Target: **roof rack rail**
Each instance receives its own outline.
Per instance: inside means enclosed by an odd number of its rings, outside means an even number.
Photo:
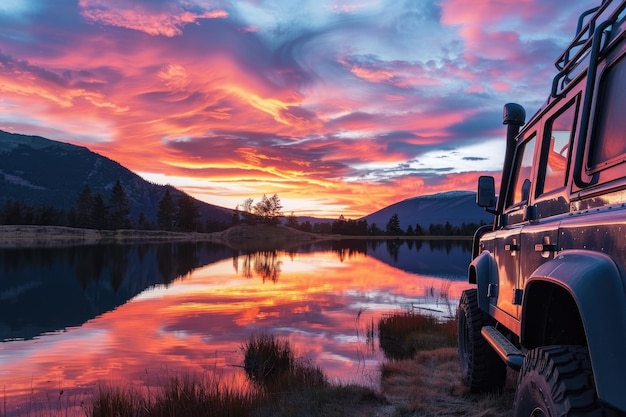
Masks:
[[[579,18],[575,37],[555,61],[555,65],[559,72],[555,77],[553,81],[551,96],[556,97],[575,76],[584,69],[580,64],[589,57],[595,37],[602,37],[604,30],[608,30],[609,25],[603,23],[609,21],[615,22],[620,14],[626,7],[626,2],[622,1],[606,0],[602,0],[601,5],[588,10],[582,13]],[[598,52],[604,45],[600,45],[601,39],[595,39],[596,44],[595,47]],[[605,28],[596,34],[596,26],[599,24]],[[586,23],[585,20],[591,16]]]
[[[576,37],[558,58],[555,62],[555,65],[558,70],[563,70],[571,60],[571,56],[582,46],[586,44],[591,37],[594,31],[595,21],[592,19],[586,27],[584,32],[582,31],[584,23],[586,17],[597,12],[601,6],[597,6],[584,12],[580,15],[577,26]]]

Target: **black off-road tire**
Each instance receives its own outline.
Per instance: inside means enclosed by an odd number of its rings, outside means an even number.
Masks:
[[[580,417],[599,417],[603,415],[601,408],[598,404],[593,376],[587,348],[583,346],[548,346],[531,350],[527,355],[519,375],[518,385],[514,403],[514,417],[552,417],[557,416]]]
[[[483,338],[480,333],[483,326],[491,324],[490,318],[478,308],[477,289],[463,290],[457,311],[458,325],[458,345],[460,364],[464,382],[469,387],[470,391],[476,393],[502,391],[506,378],[506,365],[491,347]]]

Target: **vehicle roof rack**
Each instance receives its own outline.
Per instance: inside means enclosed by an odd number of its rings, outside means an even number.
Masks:
[[[555,61],[555,65],[559,72],[553,80],[551,96],[556,98],[570,81],[577,75],[587,67],[583,64],[592,54],[597,60],[599,51],[606,46],[606,40],[603,35],[613,23],[619,21],[623,16],[626,5],[625,1],[603,0],[601,5],[588,10],[582,13],[579,18],[575,37]],[[596,54],[591,53],[595,46]],[[603,28],[596,33],[599,27]],[[601,43],[605,40],[605,44]]]

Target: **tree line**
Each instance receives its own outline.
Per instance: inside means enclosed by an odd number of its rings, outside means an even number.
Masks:
[[[68,210],[58,208],[50,206],[37,206],[18,201],[7,200],[0,209],[0,224],[11,225],[53,225],[104,230],[113,230],[124,229],[210,232],[224,230],[231,225],[224,222],[211,219],[201,220],[200,210],[193,198],[183,192],[175,199],[167,188],[158,204],[156,221],[148,219],[144,212],[140,212],[137,219],[132,219],[128,196],[119,179],[113,187],[110,194],[107,198],[100,193],[93,192],[89,185],[85,184],[78,196],[75,205]]]
[[[460,225],[453,225],[448,221],[444,224],[431,224],[426,228],[424,228],[418,223],[414,225],[408,225],[405,230],[401,228],[398,214],[393,214],[382,230],[376,223],[368,224],[367,220],[363,219],[359,220],[354,220],[346,219],[342,214],[337,220],[330,222],[321,222],[312,224],[309,220],[299,223],[295,216],[292,214],[286,218],[286,225],[302,231],[321,234],[336,234],[358,236],[405,236],[409,237],[416,236],[472,236],[477,228],[485,224],[482,220],[480,223],[463,223]]]
[[[301,231],[320,234],[334,234],[356,236],[471,236],[484,222],[453,225],[449,222],[422,227],[419,223],[402,228],[398,214],[393,214],[383,229],[375,223],[369,224],[365,219],[351,220],[342,215],[336,220],[327,222],[299,222],[295,215],[284,216],[280,199],[276,193],[268,198],[265,194],[257,204],[251,197],[236,206],[230,223],[209,219],[201,220],[200,209],[193,198],[183,192],[175,198],[168,188],[158,203],[156,221],[150,221],[142,211],[136,220],[131,219],[129,201],[125,190],[118,179],[107,198],[95,192],[86,184],[78,195],[75,206],[68,210],[61,209],[50,206],[35,206],[17,201],[7,201],[0,209],[0,224],[13,225],[54,225],[105,230],[127,229],[195,232],[211,232],[224,230],[231,226],[243,223],[278,225],[283,223],[287,226]]]

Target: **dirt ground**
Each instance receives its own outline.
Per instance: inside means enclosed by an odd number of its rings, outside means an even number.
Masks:
[[[457,348],[441,348],[430,351],[422,351],[417,353],[414,359],[403,361],[387,363],[382,365],[381,374],[383,392],[388,400],[393,404],[396,411],[395,415],[432,417],[451,416],[496,417],[505,417],[511,414],[514,392],[517,376],[516,372],[508,371],[506,390],[501,394],[472,395],[462,383]]]

